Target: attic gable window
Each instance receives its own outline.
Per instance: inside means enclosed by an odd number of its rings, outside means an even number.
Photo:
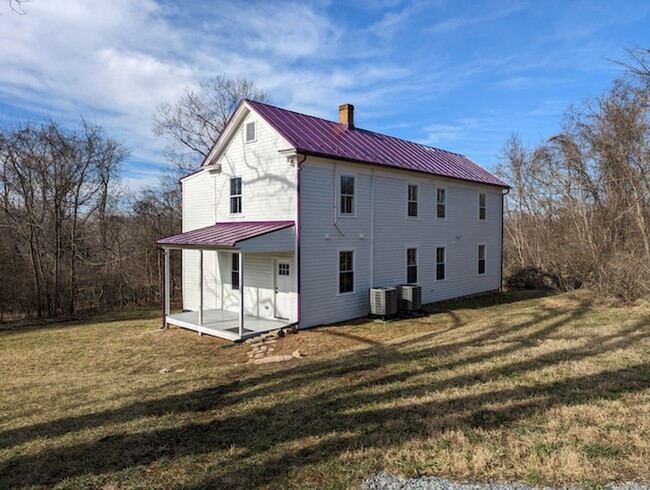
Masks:
[[[242,177],[234,177],[230,179],[230,215],[238,214],[242,213]]]
[[[247,122],[245,125],[245,142],[252,142],[256,140],[256,125],[255,121],[250,121],[252,122]]]

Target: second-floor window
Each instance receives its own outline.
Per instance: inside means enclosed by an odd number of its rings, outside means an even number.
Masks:
[[[446,188],[437,188],[436,191],[437,202],[436,207],[436,218],[442,220],[446,219]]]
[[[478,203],[479,209],[479,220],[481,221],[485,221],[486,219],[486,194],[484,193],[479,193],[478,197],[479,197]]]
[[[355,213],[355,177],[347,175],[340,175],[339,187],[340,203],[339,214],[345,216],[353,216]]]
[[[232,259],[231,274],[231,285],[233,290],[238,290],[239,288],[240,271],[239,266],[239,254],[231,254]]]
[[[418,217],[418,186],[413,184],[408,184],[407,197],[407,217]]]
[[[418,278],[417,269],[417,248],[407,248],[406,252],[407,272],[407,283],[412,284],[417,283]]]
[[[230,179],[230,214],[242,214],[242,181],[241,177],[234,177]]]
[[[436,247],[436,280],[444,280],[446,277],[446,251],[445,247]]]

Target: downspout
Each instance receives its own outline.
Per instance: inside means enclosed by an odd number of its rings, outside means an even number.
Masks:
[[[505,192],[502,192],[502,205],[501,228],[501,232],[500,255],[500,284],[499,291],[503,293],[503,259],[504,241],[503,243],[504,237],[504,222],[505,196],[509,194],[511,188],[507,188]]]
[[[300,266],[301,262],[300,247],[301,214],[300,199],[300,183],[301,179],[300,175],[302,162],[303,164],[306,160],[307,156],[303,155],[301,160],[297,161],[296,166],[296,189],[297,193],[296,212],[296,242],[295,246],[297,283],[297,323],[296,321],[297,328],[300,328],[301,314],[301,270]]]
[[[374,280],[374,229],[375,207],[375,202],[374,204],[375,196],[375,172],[374,167],[371,171],[371,199],[370,234],[370,287],[373,288],[375,287]]]
[[[337,169],[337,165],[338,164],[334,163],[333,172],[334,175],[333,180],[333,192],[334,196],[333,203],[333,225],[341,235],[345,235],[344,231],[340,227],[338,224],[338,203],[339,199],[338,194],[338,187],[337,176],[338,178]]]

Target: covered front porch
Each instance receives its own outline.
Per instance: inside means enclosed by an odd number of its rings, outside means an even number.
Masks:
[[[230,340],[239,341],[258,334],[297,324],[297,303],[295,262],[295,235],[293,222],[243,222],[221,223],[162,239],[158,242],[162,257],[163,283],[163,320],[165,328],[171,325]],[[170,253],[179,249],[183,255],[183,311],[171,314],[169,297],[170,273]]]

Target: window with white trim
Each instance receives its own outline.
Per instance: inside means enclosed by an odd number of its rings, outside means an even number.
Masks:
[[[478,275],[484,275],[486,272],[486,245],[482,244],[478,246]]]
[[[446,247],[436,247],[436,281],[445,280],[446,276]]]
[[[256,125],[255,121],[251,121],[245,124],[245,142],[252,142],[256,140]]]
[[[348,175],[340,175],[339,184],[339,199],[340,203],[339,214],[345,216],[353,216],[355,213],[355,177]]]
[[[407,248],[406,251],[407,278],[407,283],[412,284],[416,284],[418,279],[417,248]]]
[[[446,188],[436,188],[436,218],[442,220],[446,219]]]
[[[242,214],[242,177],[234,177],[230,179],[230,214]]]
[[[240,273],[239,264],[239,255],[240,254],[236,253],[231,254],[232,259],[231,268],[231,285],[233,290],[238,290],[239,288]]]
[[[407,217],[418,217],[418,185],[412,184],[408,184],[407,189]]]
[[[485,221],[486,219],[486,194],[484,193],[479,193],[478,198],[479,214],[478,214],[480,222],[481,221]]]
[[[339,294],[354,292],[354,251],[339,251]]]

